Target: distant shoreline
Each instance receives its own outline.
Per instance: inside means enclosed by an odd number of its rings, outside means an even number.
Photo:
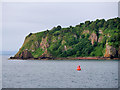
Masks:
[[[119,60],[120,58],[113,58],[99,57],[46,57],[32,58],[20,58],[10,57],[9,60],[15,60],[13,59],[24,60]]]

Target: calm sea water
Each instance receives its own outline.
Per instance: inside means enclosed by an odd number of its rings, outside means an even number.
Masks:
[[[3,56],[2,59],[3,66],[2,71],[2,87],[5,88],[118,88],[118,62],[116,59],[115,61],[109,60],[97,60],[99,61],[93,60],[8,60],[8,57],[10,56]],[[81,71],[77,71],[76,69],[78,65],[80,65],[82,70]]]

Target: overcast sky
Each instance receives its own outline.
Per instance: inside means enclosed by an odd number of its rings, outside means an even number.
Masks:
[[[12,3],[7,2],[9,3],[3,3],[2,11],[3,9],[2,16],[3,31],[2,34],[3,38],[1,39],[3,40],[2,47],[3,51],[18,51],[21,46],[22,46],[25,36],[29,34],[31,32],[33,33],[42,31],[44,30],[53,28],[54,26],[61,25],[62,27],[66,27],[71,25],[73,26],[78,24],[87,20],[91,20],[102,19],[102,18],[107,19],[113,18],[118,16],[118,3],[116,2],[107,3],[93,2],[88,3],[90,2],[85,3],[81,2],[72,3],[67,2],[61,3],[52,3],[54,2],[46,3],[35,3],[31,2],[21,3]]]

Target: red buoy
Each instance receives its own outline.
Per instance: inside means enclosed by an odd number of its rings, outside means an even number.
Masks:
[[[80,65],[78,65],[77,68],[78,71],[82,70],[81,69]]]

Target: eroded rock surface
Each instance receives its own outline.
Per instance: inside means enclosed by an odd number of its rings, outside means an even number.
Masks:
[[[32,54],[26,49],[22,52],[21,53],[19,56],[15,56],[15,58],[27,59],[32,58],[33,58]]]
[[[90,35],[89,39],[91,40],[92,45],[94,45],[95,40],[97,43],[97,36],[94,32]]]
[[[119,59],[120,57],[120,47],[119,45],[118,54]]]
[[[104,57],[111,58],[116,56],[116,49],[112,46],[108,45],[108,43],[106,43],[106,48],[105,52]]]
[[[43,38],[42,39],[42,40],[40,44],[40,46],[43,50],[43,51],[47,50],[45,49],[49,47],[49,45],[47,41],[47,37]]]

